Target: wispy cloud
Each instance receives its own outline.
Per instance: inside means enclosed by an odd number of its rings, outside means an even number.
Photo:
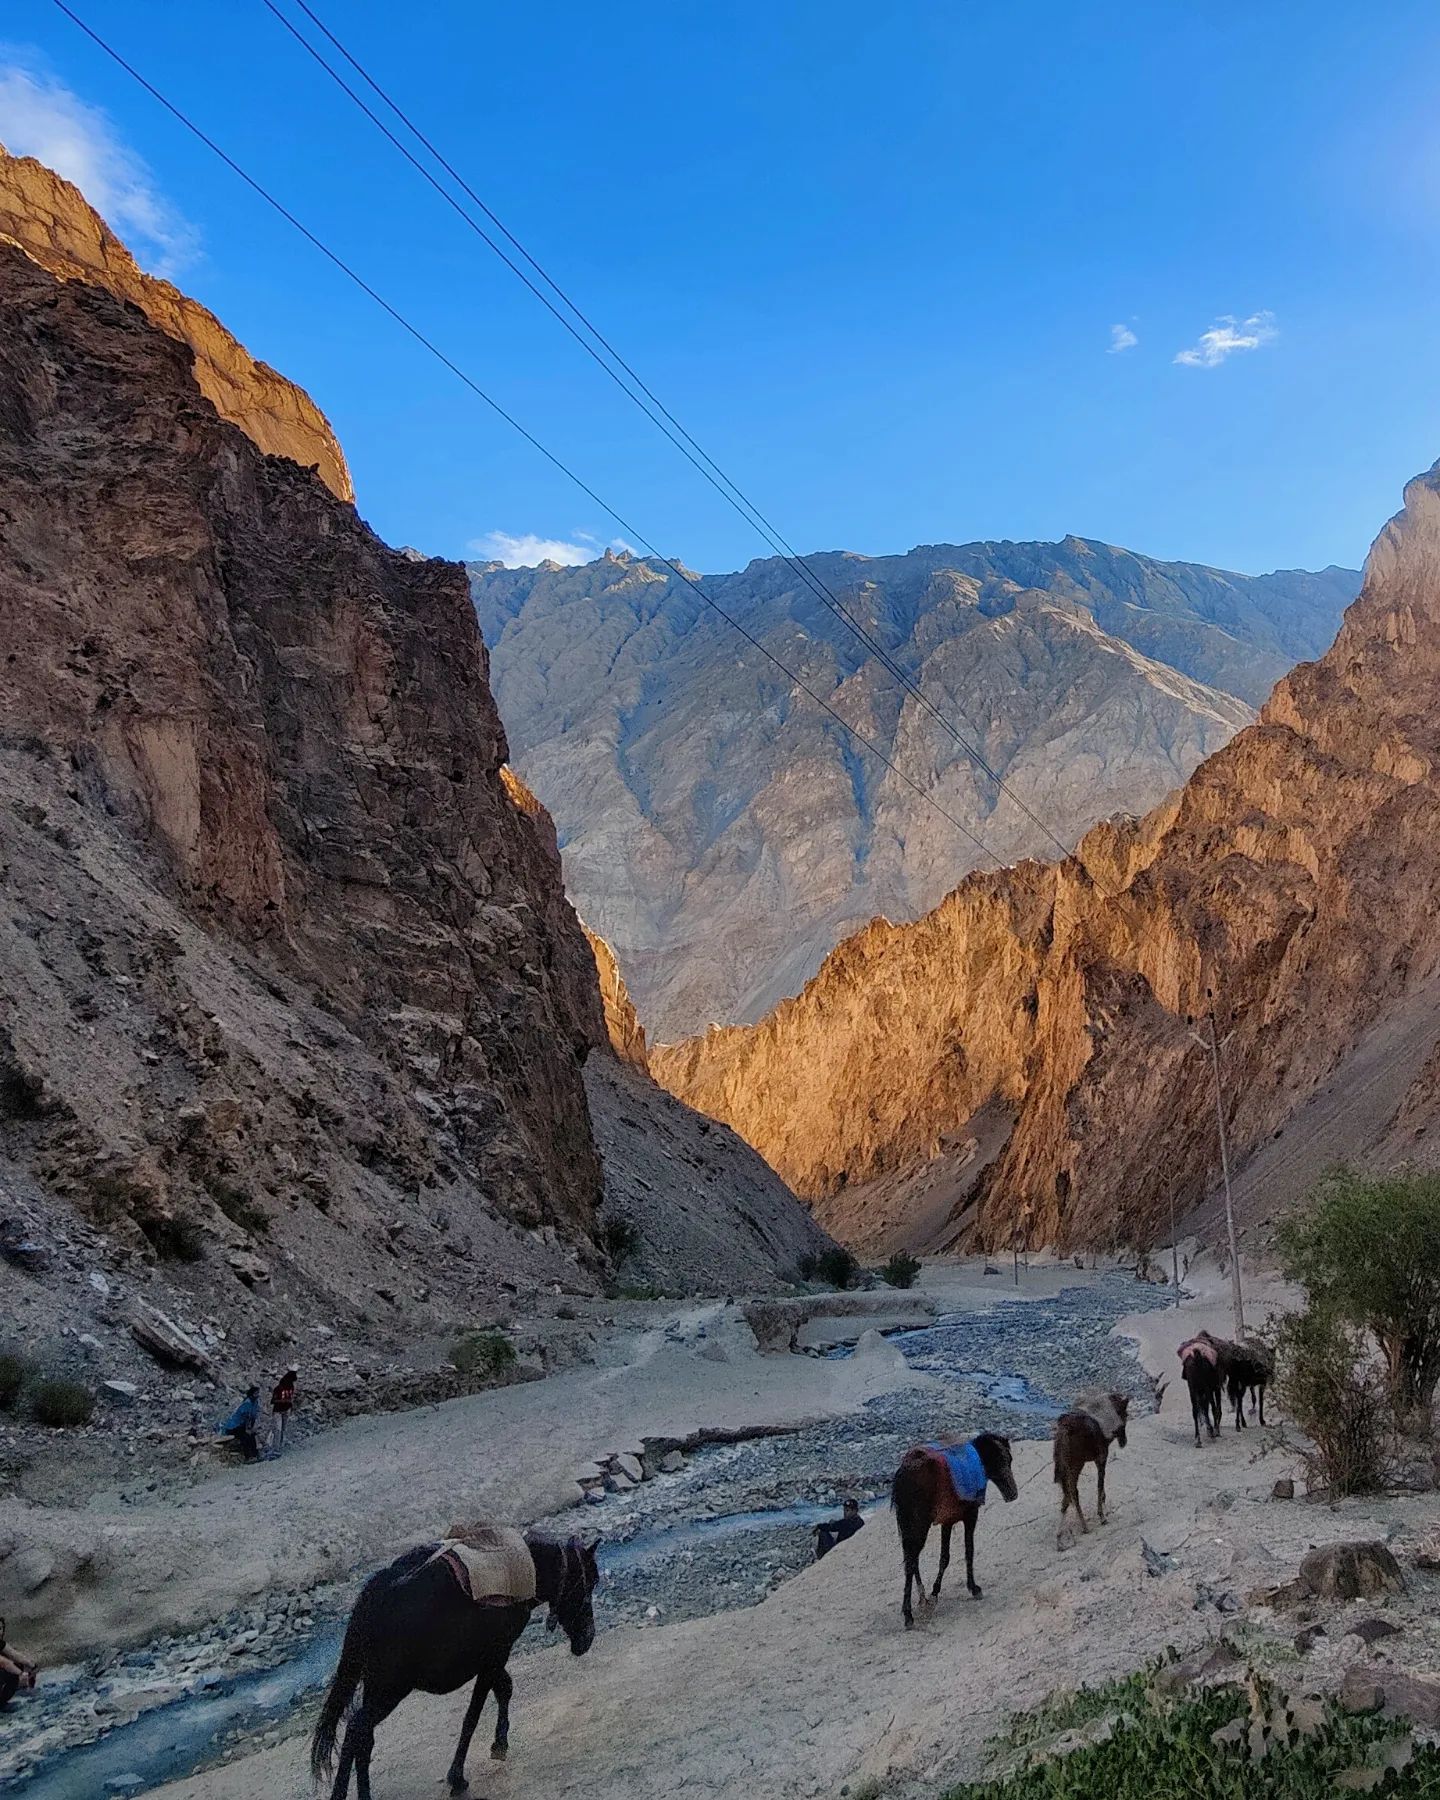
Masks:
[[[1277,335],[1273,313],[1262,310],[1240,321],[1232,315],[1222,316],[1212,327],[1201,334],[1196,344],[1177,353],[1173,359],[1176,364],[1208,368],[1218,366],[1235,352],[1255,350],[1271,342]]]
[[[198,233],[158,191],[149,167],[122,141],[109,117],[11,47],[0,45],[0,141],[14,154],[36,158],[75,184],[148,269],[171,276],[193,260],[198,252]]]
[[[1119,354],[1137,345],[1139,340],[1135,332],[1123,323],[1115,323],[1110,328],[1111,340],[1107,354]]]
[[[575,532],[573,540],[543,537],[535,533],[513,534],[498,530],[493,530],[468,543],[467,548],[486,560],[498,561],[510,568],[532,566],[547,560],[566,566],[578,566],[595,560],[605,548],[634,554],[633,547],[618,538],[610,540],[607,547],[589,533]]]

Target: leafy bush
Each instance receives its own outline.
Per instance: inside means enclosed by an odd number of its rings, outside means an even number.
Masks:
[[[820,1280],[837,1289],[845,1289],[851,1287],[859,1272],[858,1260],[848,1248],[836,1244],[820,1253],[815,1260],[816,1274]]]
[[[880,1271],[882,1280],[893,1288],[906,1289],[913,1287],[921,1269],[921,1261],[908,1252],[902,1250],[894,1253]]]
[[[1313,1308],[1331,1312],[1350,1325],[1373,1333],[1385,1358],[1392,1404],[1399,1419],[1419,1412],[1428,1419],[1440,1373],[1440,1173],[1407,1172],[1370,1177],[1342,1167],[1328,1174],[1303,1212],[1283,1224],[1277,1236],[1286,1275],[1304,1285]]]
[[[485,1380],[494,1379],[511,1368],[517,1359],[514,1346],[504,1334],[495,1330],[477,1330],[465,1334],[452,1348],[451,1361],[462,1374]]]
[[[28,1366],[21,1356],[11,1353],[0,1353],[0,1410],[9,1410],[13,1408],[19,1396],[29,1372]]]
[[[603,1222],[600,1227],[599,1236],[600,1245],[613,1264],[618,1265],[632,1255],[639,1245],[639,1234],[636,1228],[630,1221],[620,1218],[613,1218]]]
[[[38,1383],[31,1396],[31,1405],[35,1418],[42,1424],[55,1427],[75,1427],[88,1423],[94,1412],[94,1396],[82,1384],[62,1378],[49,1378]]]
[[[1344,1715],[1334,1703],[1288,1698],[1253,1674],[1246,1687],[1216,1687],[1170,1699],[1149,1683],[1118,1683],[1118,1691],[1082,1690],[1072,1701],[1095,1697],[1097,1705],[1079,1708],[1073,1725],[1095,1724],[1094,1738],[1068,1750],[1032,1750],[1019,1768],[996,1778],[951,1789],[945,1800],[1197,1800],[1201,1796],[1238,1800],[1317,1800],[1344,1789],[1382,1791],[1389,1800],[1421,1800],[1440,1784],[1440,1752],[1391,1720]]]
[[[1384,1384],[1368,1364],[1362,1335],[1332,1311],[1313,1302],[1303,1311],[1287,1315],[1281,1322],[1277,1339],[1280,1399],[1315,1446],[1308,1459],[1312,1481],[1318,1478],[1332,1498],[1374,1490],[1383,1485],[1393,1420]]]

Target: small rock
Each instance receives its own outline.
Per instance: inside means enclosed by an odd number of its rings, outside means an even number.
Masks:
[[[677,1450],[669,1452],[659,1459],[658,1466],[659,1472],[667,1474],[680,1472],[685,1466],[685,1460],[683,1454]]]
[[[1327,1635],[1325,1626],[1317,1622],[1304,1627],[1294,1635],[1293,1646],[1298,1654],[1305,1655],[1309,1653],[1319,1639]]]
[[[103,1395],[119,1405],[130,1405],[138,1398],[140,1390],[136,1383],[122,1379],[107,1379],[100,1384]]]
[[[1276,1480],[1272,1488],[1271,1500],[1282,1501],[1293,1500],[1295,1496],[1295,1484],[1293,1478],[1285,1477]]]
[[[1330,1544],[1311,1549],[1302,1560],[1298,1577],[1308,1592],[1319,1598],[1353,1599],[1369,1597],[1384,1592],[1404,1592],[1404,1577],[1394,1556],[1385,1544],[1377,1540]]]
[[[1401,1627],[1387,1620],[1380,1618],[1369,1618],[1357,1622],[1348,1628],[1346,1636],[1355,1636],[1368,1646],[1376,1642],[1400,1633]]]
[[[644,1478],[644,1472],[641,1459],[627,1452],[618,1452],[609,1459],[612,1470],[626,1477],[630,1486],[637,1484]]]
[[[1361,1668],[1353,1667],[1345,1672],[1338,1698],[1342,1710],[1352,1715],[1364,1715],[1379,1712],[1385,1703],[1385,1691]]]

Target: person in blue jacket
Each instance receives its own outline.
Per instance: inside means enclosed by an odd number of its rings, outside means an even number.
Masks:
[[[220,1436],[230,1438],[248,1463],[260,1460],[258,1429],[260,1410],[260,1389],[252,1384],[247,1390],[244,1398],[219,1428]]]

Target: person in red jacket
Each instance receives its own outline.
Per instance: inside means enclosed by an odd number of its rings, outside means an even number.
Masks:
[[[288,1419],[295,1405],[298,1371],[294,1366],[287,1368],[272,1392],[271,1403],[275,1424],[271,1445],[271,1454],[276,1457],[281,1453],[285,1441]]]

